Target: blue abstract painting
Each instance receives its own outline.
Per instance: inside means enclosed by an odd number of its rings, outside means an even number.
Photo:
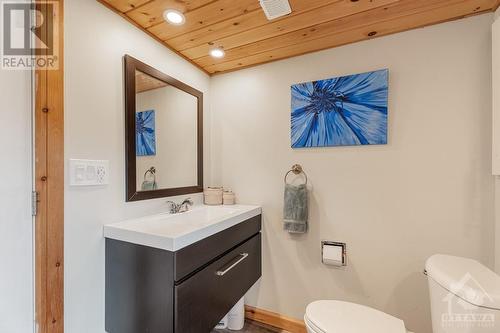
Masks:
[[[149,111],[137,112],[136,115],[136,156],[147,156],[156,155],[156,144],[155,121],[155,110],[147,110]]]
[[[356,145],[374,145],[387,143],[388,87],[388,69],[298,84],[291,86],[292,105],[291,118],[291,139],[293,148]]]

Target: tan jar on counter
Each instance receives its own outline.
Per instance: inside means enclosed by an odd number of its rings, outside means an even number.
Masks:
[[[209,187],[204,190],[204,203],[207,205],[222,205],[223,203],[223,188],[221,187]]]
[[[223,194],[223,204],[226,205],[234,205],[235,203],[235,196],[234,192],[230,191],[224,191]]]

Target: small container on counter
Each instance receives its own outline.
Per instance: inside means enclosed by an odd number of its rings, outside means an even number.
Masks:
[[[204,190],[204,203],[207,205],[222,205],[223,203],[223,188],[221,187],[209,187]]]
[[[235,203],[235,196],[234,192],[230,191],[231,190],[227,190],[223,192],[223,204],[226,205],[234,205]]]

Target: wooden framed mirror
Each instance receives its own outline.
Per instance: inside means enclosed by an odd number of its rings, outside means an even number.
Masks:
[[[124,58],[125,72],[125,111],[126,183],[126,201],[135,201],[195,193],[203,191],[203,93],[184,83],[167,75],[152,67],[126,54]]]

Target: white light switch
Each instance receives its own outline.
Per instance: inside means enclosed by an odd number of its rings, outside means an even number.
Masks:
[[[77,164],[74,169],[76,180],[80,182],[85,180],[85,177],[86,169],[85,165],[79,164]]]
[[[92,160],[70,159],[69,162],[70,182],[70,186],[94,186],[107,185],[109,182],[109,161],[105,160]]]

